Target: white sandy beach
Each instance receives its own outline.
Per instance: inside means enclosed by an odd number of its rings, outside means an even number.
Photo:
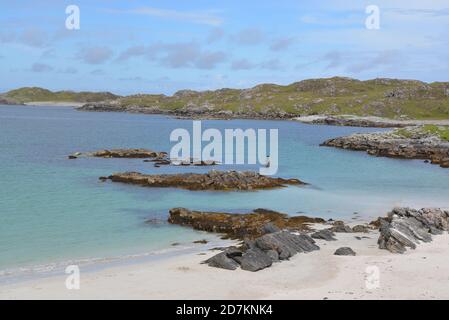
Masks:
[[[357,240],[354,236],[363,236],[363,234],[337,234],[338,241],[330,242],[318,240],[321,250],[306,254],[298,254],[289,261],[277,263],[272,267],[255,273],[240,270],[228,271],[209,267],[199,263],[215,252],[205,251],[206,255],[192,254],[175,257],[160,261],[113,267],[98,271],[86,273],[81,270],[81,290],[67,290],[65,286],[66,275],[57,276],[9,285],[0,286],[0,299],[449,299],[449,234],[435,236],[433,242],[421,245],[415,250],[410,250],[403,255],[393,254],[377,248],[378,232],[371,232],[368,239]],[[335,249],[342,246],[350,246],[357,252],[357,256],[333,256]],[[367,273],[373,266],[378,268],[379,274],[378,282]]]

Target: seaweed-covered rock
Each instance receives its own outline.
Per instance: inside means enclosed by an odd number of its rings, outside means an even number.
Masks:
[[[228,238],[247,239],[255,238],[268,233],[274,233],[278,232],[282,229],[287,229],[299,231],[308,229],[308,223],[321,223],[325,220],[318,218],[312,218],[303,216],[291,217],[285,214],[265,209],[256,209],[254,212],[245,214],[193,211],[183,208],[174,208],[169,211],[169,223],[192,227],[197,230],[219,233],[224,233]]]

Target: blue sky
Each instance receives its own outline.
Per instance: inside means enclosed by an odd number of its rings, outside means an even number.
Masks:
[[[286,84],[308,78],[343,76],[365,79],[380,77],[406,78],[427,81],[449,81],[449,1],[418,1],[414,0],[328,1],[284,1],[182,0],[176,1],[56,0],[12,1],[0,0],[0,91],[26,86],[40,86],[55,90],[67,89],[101,91],[106,90],[121,94],[144,92],[170,94],[181,89],[207,90],[224,87],[241,88],[250,87],[260,83],[273,83]],[[365,27],[366,5],[376,4],[380,10],[380,30],[370,30]],[[80,30],[65,29],[66,7],[73,4],[80,8]]]

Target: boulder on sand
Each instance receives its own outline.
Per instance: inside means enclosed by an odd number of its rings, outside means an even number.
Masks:
[[[418,210],[407,208],[395,208],[389,213],[387,217],[380,220],[380,235],[378,241],[379,248],[388,250],[394,253],[404,253],[407,247],[413,249],[421,242],[430,242],[432,239],[432,235],[440,234],[444,231],[448,231],[449,221],[449,211],[438,209],[430,209],[432,208]]]
[[[338,248],[335,252],[334,255],[345,256],[354,256],[357,254],[349,247],[340,247],[342,248]]]

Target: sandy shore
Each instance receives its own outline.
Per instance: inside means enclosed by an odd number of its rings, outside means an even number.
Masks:
[[[65,286],[66,275],[57,276],[10,285],[0,286],[0,299],[449,299],[449,234],[436,236],[432,243],[422,244],[415,250],[411,250],[402,255],[396,255],[377,248],[378,232],[367,233],[368,239],[357,240],[354,236],[363,236],[363,234],[338,234],[338,241],[330,242],[318,241],[321,250],[306,254],[298,254],[289,261],[276,264],[272,267],[255,273],[240,270],[230,271],[212,268],[199,263],[215,252],[206,251],[202,254],[189,254],[154,262],[112,267],[98,271],[85,273],[81,270],[81,290],[67,290]],[[342,246],[350,246],[357,252],[357,256],[333,256],[335,249]],[[374,276],[377,268],[379,272],[379,277]]]

